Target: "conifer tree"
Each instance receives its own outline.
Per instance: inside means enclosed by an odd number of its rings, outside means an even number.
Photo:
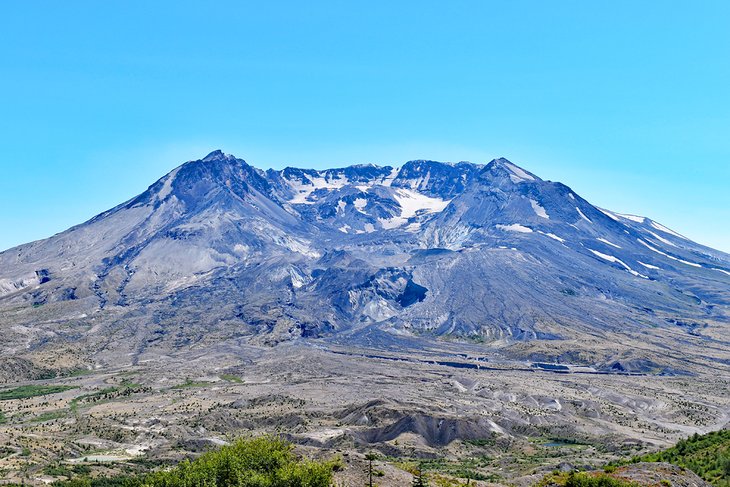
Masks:
[[[373,453],[368,453],[365,457],[368,462],[369,462],[368,467],[368,475],[369,481],[368,485],[369,487],[373,487],[373,461],[377,459],[377,455]]]

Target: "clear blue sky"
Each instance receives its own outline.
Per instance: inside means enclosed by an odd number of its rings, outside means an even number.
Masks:
[[[726,1],[523,1],[519,0],[318,2],[50,1],[4,1],[0,7],[0,249],[48,236],[132,197],[175,166],[220,147],[260,167],[306,166],[315,168],[369,162],[391,165],[418,158],[483,162],[502,155],[546,179],[562,181],[595,204],[614,210],[649,216],[700,242],[730,252],[730,3]]]

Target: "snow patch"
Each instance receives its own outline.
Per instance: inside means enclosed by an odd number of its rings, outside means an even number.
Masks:
[[[518,224],[503,225],[499,224],[495,227],[501,230],[514,232],[521,233],[532,233],[533,231],[531,228]]]
[[[384,229],[391,229],[400,227],[405,221],[399,217],[395,217],[390,219],[380,218],[377,219],[380,225]]]
[[[604,254],[596,250],[588,249],[594,254],[599,257],[610,262],[619,264],[625,268],[629,272],[636,277],[640,277],[645,279],[649,279],[648,277],[639,273],[635,271],[621,260],[613,256],[606,254]]]
[[[621,247],[603,238],[598,238],[597,240],[602,242],[608,245],[612,246],[616,248],[621,249]]]
[[[578,207],[575,208],[579,214],[582,218],[590,223],[592,223],[592,221],[584,214],[583,213]]]
[[[652,236],[661,242],[667,245],[674,246],[672,247],[677,247],[677,245],[676,245],[670,241],[660,236],[653,232],[649,231],[648,231]]]
[[[532,199],[530,199],[530,203],[533,209],[537,216],[547,219],[549,219],[549,216],[544,208],[536,201]]]
[[[607,216],[615,221],[620,221],[620,219],[616,215],[609,211],[599,208],[598,209]]]
[[[401,214],[390,219],[377,219],[382,227],[386,229],[396,228],[402,226],[411,218],[418,215],[427,214],[438,213],[447,207],[451,200],[444,200],[427,196],[413,190],[402,188],[398,188],[394,194],[394,198],[398,203],[401,208]]]
[[[535,178],[520,168],[510,163],[505,163],[505,165],[509,170],[515,177],[510,176],[511,180],[516,183],[527,180],[534,181]]]
[[[315,191],[319,189],[340,189],[350,183],[348,179],[339,174],[337,178],[327,178],[322,176],[322,173],[317,173],[317,176],[303,174],[301,180],[294,178],[286,180],[296,195],[288,201],[291,204],[313,204],[314,202],[308,200],[309,196]]]
[[[538,232],[548,237],[558,241],[562,243],[565,243],[565,239],[562,238],[552,233],[548,233],[540,231]]]
[[[175,179],[177,174],[181,167],[177,167],[168,176],[165,181],[157,196],[160,201],[165,199],[172,191],[172,184]]]
[[[306,276],[305,276],[300,272],[296,269],[290,267],[290,276],[292,287],[296,289],[300,288],[306,284],[307,282]]]
[[[381,184],[384,186],[389,187],[393,184],[392,183],[399,173],[400,172],[400,168],[395,167],[397,168],[393,168],[391,172],[388,176],[384,178]]]
[[[650,245],[646,242],[640,239],[636,239],[642,244],[651,250],[664,256],[668,258],[682,263],[693,267],[702,268],[702,265],[692,262],[686,261],[665,253],[657,249]]]
[[[364,209],[367,205],[367,200],[363,198],[356,198],[353,203],[358,212],[364,213]]]
[[[660,268],[656,266],[644,263],[640,261],[637,261],[639,264],[649,269],[656,270],[660,270]]]
[[[444,200],[439,198],[435,198],[424,195],[417,192],[405,189],[400,189],[396,191],[395,197],[402,209],[401,218],[409,218],[421,212],[426,213],[437,213],[443,211],[450,202],[450,200]]]
[[[616,214],[622,218],[638,223],[644,223],[646,219],[645,217],[627,214]]]
[[[653,221],[652,220],[651,225],[652,227],[665,233],[687,240],[687,238],[672,230],[660,224]]]

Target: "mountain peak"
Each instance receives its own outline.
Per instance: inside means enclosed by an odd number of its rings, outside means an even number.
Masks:
[[[539,181],[540,178],[516,165],[504,157],[500,157],[489,162],[482,172],[496,174],[496,173],[507,174],[513,183],[517,183],[527,181]]]
[[[201,160],[204,162],[221,161],[233,161],[238,159],[234,156],[229,154],[225,154],[222,150],[218,149],[211,152]]]

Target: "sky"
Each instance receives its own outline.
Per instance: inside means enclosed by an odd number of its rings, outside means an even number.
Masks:
[[[0,250],[50,236],[131,198],[178,165],[220,148],[261,168],[293,166],[322,168],[360,163],[395,165],[414,159],[484,162],[503,156],[545,179],[564,182],[593,204],[619,212],[648,216],[701,243],[730,253],[730,1],[627,1],[595,2],[561,0],[389,1],[346,2],[146,1],[25,1],[0,4]]]

